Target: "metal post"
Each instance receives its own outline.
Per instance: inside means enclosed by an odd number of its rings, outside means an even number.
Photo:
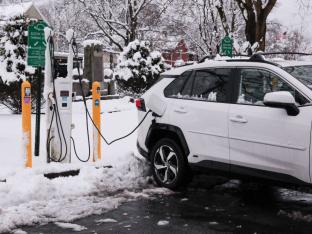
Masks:
[[[100,83],[98,82],[94,82],[92,86],[92,100],[93,106],[92,104],[93,114],[93,120],[96,126],[96,127],[93,128],[93,162],[95,162],[97,160],[101,160],[101,137],[97,129],[101,130],[101,122],[100,115],[101,109],[100,102],[101,98],[100,89]]]
[[[22,120],[23,140],[23,150],[24,154],[23,156],[25,160],[25,166],[29,168],[33,167],[32,166],[32,156],[31,139],[32,141],[31,134],[31,86],[29,82],[25,80],[22,84],[21,92],[22,100]]]
[[[39,156],[40,152],[40,127],[41,109],[41,96],[42,78],[42,68],[40,67],[38,68],[37,77],[38,81],[37,88],[36,113],[36,120],[35,139],[35,150],[34,154],[35,156]]]

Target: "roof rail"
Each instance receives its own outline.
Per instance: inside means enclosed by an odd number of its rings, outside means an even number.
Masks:
[[[281,67],[279,64],[265,60],[252,60],[248,59],[244,60],[240,59],[231,59],[227,60],[224,61],[228,62],[255,62],[268,64],[273,65],[279,67]]]
[[[312,56],[312,54],[310,53],[294,52],[258,52],[258,54],[265,55],[297,55],[308,56]]]
[[[270,61],[266,60],[264,56],[267,55],[295,55],[308,56],[312,56],[312,54],[308,53],[294,52],[257,52],[250,56],[248,55],[238,54],[231,56],[234,57],[249,57],[249,59],[229,59],[224,61],[231,62],[259,62],[269,64],[276,66],[281,67],[280,65]],[[215,59],[216,57],[216,55],[208,55],[206,56],[205,56],[198,61],[198,63],[202,63],[207,59]],[[228,56],[219,55],[222,57],[226,57]]]
[[[210,59],[211,60],[216,58],[218,56],[214,55],[207,55],[203,57],[198,61],[198,63],[202,63],[205,62],[206,59]],[[239,54],[236,54],[232,55],[232,57],[250,57],[249,55]],[[224,57],[228,57],[230,56],[220,55],[219,56]]]

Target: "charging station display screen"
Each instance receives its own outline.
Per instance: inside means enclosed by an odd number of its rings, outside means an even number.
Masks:
[[[69,91],[67,90],[61,90],[60,93],[60,95],[62,102],[61,104],[62,108],[66,108],[68,107],[69,95]]]
[[[61,91],[60,92],[60,96],[63,97],[69,97],[69,91],[65,91],[63,90]]]

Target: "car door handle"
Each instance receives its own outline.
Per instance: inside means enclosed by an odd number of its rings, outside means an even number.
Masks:
[[[174,112],[183,114],[188,112],[186,108],[184,107],[178,107],[174,109]]]
[[[231,121],[237,123],[248,123],[248,119],[247,121],[243,116],[239,115],[238,115],[234,117],[231,117],[230,119]]]

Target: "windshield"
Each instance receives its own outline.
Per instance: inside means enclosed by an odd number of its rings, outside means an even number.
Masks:
[[[311,89],[312,89],[312,65],[306,65],[302,66],[298,66],[286,67],[283,69],[285,70],[293,76],[299,80]]]

